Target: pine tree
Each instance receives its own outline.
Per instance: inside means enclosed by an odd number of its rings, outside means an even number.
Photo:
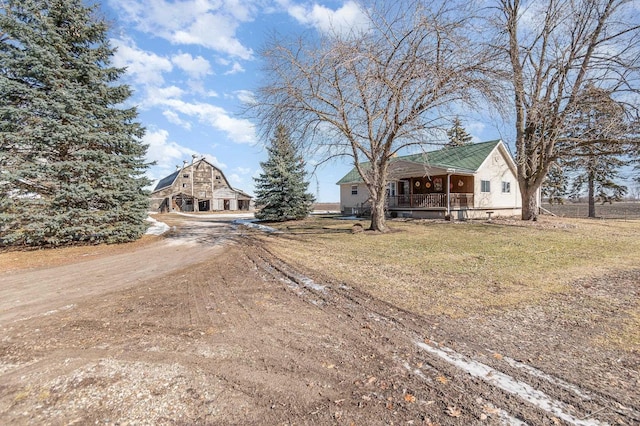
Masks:
[[[281,221],[301,219],[307,216],[311,212],[314,196],[307,192],[309,183],[305,181],[306,174],[302,158],[298,155],[285,126],[278,126],[268,148],[268,161],[260,163],[263,171],[256,180],[256,205],[261,208],[255,215],[257,219],[273,221]]]
[[[582,92],[574,113],[570,115],[568,142],[560,146],[566,150],[569,144],[571,155],[563,159],[564,163],[574,176],[571,192],[571,196],[575,198],[586,188],[588,204],[588,217],[596,217],[595,204],[598,200],[603,203],[621,200],[627,191],[626,186],[620,185],[615,181],[620,178],[620,169],[629,163],[623,157],[625,153],[625,145],[619,141],[628,130],[624,117],[622,107],[612,99],[609,92],[590,85]]]
[[[553,205],[554,203],[559,204],[564,204],[564,197],[567,193],[567,178],[561,166],[557,164],[550,168],[549,172],[545,181],[542,186],[542,196],[548,199],[549,204]]]
[[[144,176],[146,146],[140,142],[145,131],[137,121],[136,109],[121,106],[131,95],[130,87],[116,83],[125,71],[110,65],[114,50],[109,46],[106,22],[95,17],[96,7],[85,7],[83,0],[6,0],[0,4],[0,189],[0,246],[13,245],[35,246],[128,241],[138,238],[144,233],[148,202],[147,193],[142,189],[150,183]]]
[[[468,134],[462,125],[458,117],[457,116],[454,120],[452,128],[447,131],[447,135],[450,141],[444,146],[452,147],[466,145],[471,144],[472,136]]]

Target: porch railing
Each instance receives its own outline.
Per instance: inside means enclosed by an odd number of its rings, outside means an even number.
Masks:
[[[434,193],[430,194],[400,195],[388,197],[388,206],[392,208],[394,207],[417,208],[446,208],[447,204],[447,195],[443,193]],[[473,207],[473,193],[450,193],[450,199],[451,207]]]
[[[451,207],[473,207],[474,200],[473,197],[473,193],[451,193],[450,196]]]

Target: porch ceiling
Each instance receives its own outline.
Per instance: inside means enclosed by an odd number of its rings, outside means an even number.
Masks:
[[[450,169],[446,168],[429,166],[408,161],[399,160],[391,165],[389,171],[389,176],[391,180],[396,180],[404,178],[433,176],[442,175],[446,175],[450,170],[454,170],[452,174],[461,175],[467,175],[471,176],[475,173],[472,171],[461,169]]]

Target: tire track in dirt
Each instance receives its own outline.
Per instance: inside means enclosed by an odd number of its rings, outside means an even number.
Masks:
[[[80,268],[78,263],[51,268],[21,271],[0,275],[0,326],[37,315],[45,315],[49,312],[71,305],[75,300],[87,297],[95,297],[111,291],[134,286],[144,281],[159,277],[181,267],[202,261],[220,249],[221,245],[229,235],[231,223],[216,223],[202,224],[186,222],[179,232],[170,233],[167,238],[144,247],[132,253],[125,253],[104,258],[90,260],[82,263]]]
[[[582,425],[598,425],[609,424],[607,420],[598,420],[597,417],[605,419],[609,416],[609,421],[624,424],[624,418],[633,424],[640,423],[640,413],[632,407],[624,407],[614,399],[603,395],[580,390],[576,385],[565,383],[559,379],[531,368],[524,368],[522,363],[489,367],[433,342],[421,342],[425,335],[424,330],[431,328],[429,324],[407,312],[394,311],[394,308],[352,290],[339,286],[331,288],[331,292],[350,302],[335,300],[327,303],[337,307],[358,306],[376,315],[393,326],[399,333],[414,334],[418,347],[459,368],[473,377],[473,381],[483,381],[490,384],[494,390],[484,394],[502,394],[498,401],[487,398],[476,399],[475,403],[484,404],[485,412],[500,413],[507,424],[516,424],[520,421],[508,413],[517,413],[519,418],[524,419],[530,424],[537,424],[548,416],[553,422],[561,419],[569,424]],[[278,261],[273,254],[261,247],[267,253],[261,256],[268,263],[272,258],[270,268],[276,268],[293,281],[301,281],[300,276],[290,271],[288,265]],[[309,297],[311,303],[316,304],[318,295],[327,295],[326,291],[317,292],[307,286],[304,292],[298,292],[303,297]],[[444,371],[452,369],[435,360],[423,357],[422,365],[427,364],[433,369]],[[544,413],[539,419],[529,417],[526,412],[521,412],[522,402]],[[519,396],[520,403],[504,405],[504,401],[514,400],[508,394]],[[419,375],[424,375],[421,368],[412,370]],[[460,371],[451,371],[452,377],[460,376]],[[471,348],[477,353],[487,349],[481,348]],[[468,389],[464,392],[477,392],[477,389]],[[300,285],[304,286],[304,277]],[[411,366],[405,364],[410,371]],[[483,383],[477,383],[481,388]],[[614,412],[617,416],[611,416]]]
[[[590,401],[527,370],[493,359],[484,347],[454,340],[455,334],[432,319],[418,317],[354,289],[321,278],[314,283],[284,263],[248,235],[220,234],[221,228],[209,227],[199,232],[195,224],[187,233],[198,240],[192,253],[207,252],[200,262],[190,261],[171,272],[75,300],[75,308],[4,325],[0,342],[0,424],[112,423],[165,424],[434,424],[442,425],[568,424],[546,411],[524,401],[478,377],[474,377],[439,356],[423,351],[416,342],[447,348],[525,382],[560,401],[573,405],[573,414],[614,424],[607,407],[608,399],[595,394]],[[221,238],[227,239],[222,250],[205,249]],[[632,425],[633,417],[620,415],[616,417]]]

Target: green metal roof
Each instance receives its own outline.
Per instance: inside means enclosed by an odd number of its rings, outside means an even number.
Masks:
[[[498,140],[466,145],[454,147],[445,147],[441,149],[424,153],[395,157],[391,159],[391,163],[398,161],[405,161],[412,162],[432,167],[445,169],[449,168],[465,170],[471,172],[477,171],[481,165],[489,155],[501,141]],[[355,167],[336,183],[339,184],[358,183],[363,181]],[[370,162],[362,163],[362,165],[365,169],[370,167]]]

